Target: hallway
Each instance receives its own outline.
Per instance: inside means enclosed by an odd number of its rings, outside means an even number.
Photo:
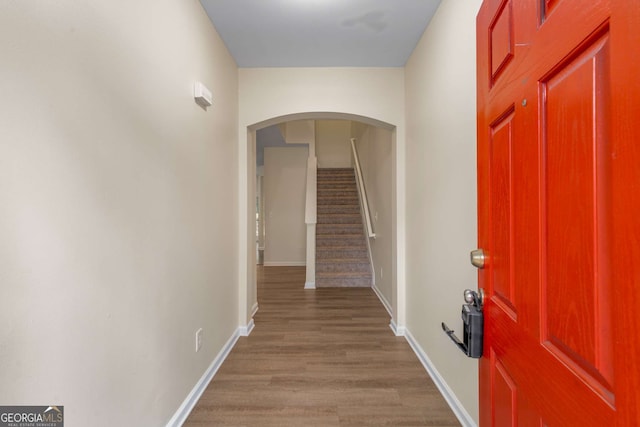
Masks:
[[[404,338],[394,336],[389,327],[389,316],[371,288],[326,288],[313,291],[303,289],[305,278],[305,267],[257,267],[259,312],[255,316],[255,328],[249,337],[241,337],[207,389],[184,425],[189,427],[204,426],[340,426],[364,425],[411,426],[459,426],[457,420]]]

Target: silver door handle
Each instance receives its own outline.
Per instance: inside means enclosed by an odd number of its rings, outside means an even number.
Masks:
[[[486,266],[485,265],[487,258],[486,254],[485,254],[483,249],[476,249],[470,252],[470,258],[471,264],[477,268],[482,269]]]

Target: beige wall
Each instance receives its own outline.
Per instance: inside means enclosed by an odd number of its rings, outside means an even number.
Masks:
[[[283,123],[279,126],[284,137],[285,142],[291,144],[306,144],[310,147],[315,147],[315,120],[295,120]],[[309,151],[315,153],[314,149]]]
[[[306,231],[305,218],[306,178],[308,151],[308,147],[265,147],[264,152],[264,182],[263,192],[265,207],[265,241],[264,266],[288,265],[306,265]]]
[[[469,251],[476,246],[475,83],[475,16],[482,1],[444,0],[407,64],[406,71],[407,150],[406,155],[407,209],[407,246],[406,250],[407,288],[407,329],[424,350],[438,371],[472,418],[477,422],[478,404],[477,377],[477,362],[464,356],[449,340],[440,327],[442,320],[459,332],[461,328],[460,307],[464,288],[476,288],[476,272],[469,262]]]
[[[393,229],[392,214],[392,165],[393,161],[392,150],[392,134],[389,130],[372,126],[365,126],[362,132],[356,132],[358,156],[361,164],[374,231],[376,235],[375,239],[369,239],[375,275],[375,286],[384,300],[389,306],[392,299],[392,233]]]
[[[238,129],[237,68],[197,0],[182,0],[121,2],[56,0],[50,1],[6,1],[0,3],[0,49],[2,53],[0,113],[0,277],[0,403],[5,404],[62,404],[68,426],[157,426],[166,424],[237,327]],[[214,105],[205,111],[193,102],[192,89],[195,80],[203,81],[214,94]],[[194,332],[204,327],[203,349],[194,352]]]
[[[317,112],[331,112],[357,114],[395,125],[400,127],[404,122],[404,70],[400,68],[241,68],[239,72],[240,80],[240,128],[243,133],[250,126],[274,118],[298,113]]]
[[[347,120],[316,120],[316,153],[318,160],[318,168],[347,168],[351,167],[351,153],[350,144],[351,122]]]

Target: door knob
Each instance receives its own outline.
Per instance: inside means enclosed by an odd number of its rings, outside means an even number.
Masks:
[[[477,268],[482,269],[485,267],[485,263],[487,259],[487,257],[483,249],[476,249],[470,252],[470,256],[471,264]]]

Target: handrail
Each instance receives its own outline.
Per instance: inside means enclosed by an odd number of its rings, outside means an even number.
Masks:
[[[356,173],[356,180],[362,209],[364,216],[367,234],[369,238],[375,238],[376,236],[372,224],[368,200],[358,154],[355,142],[356,138],[350,138]]]
[[[317,157],[309,157],[307,161],[306,192],[305,217],[305,222],[307,225],[312,224],[316,224],[317,220]]]

